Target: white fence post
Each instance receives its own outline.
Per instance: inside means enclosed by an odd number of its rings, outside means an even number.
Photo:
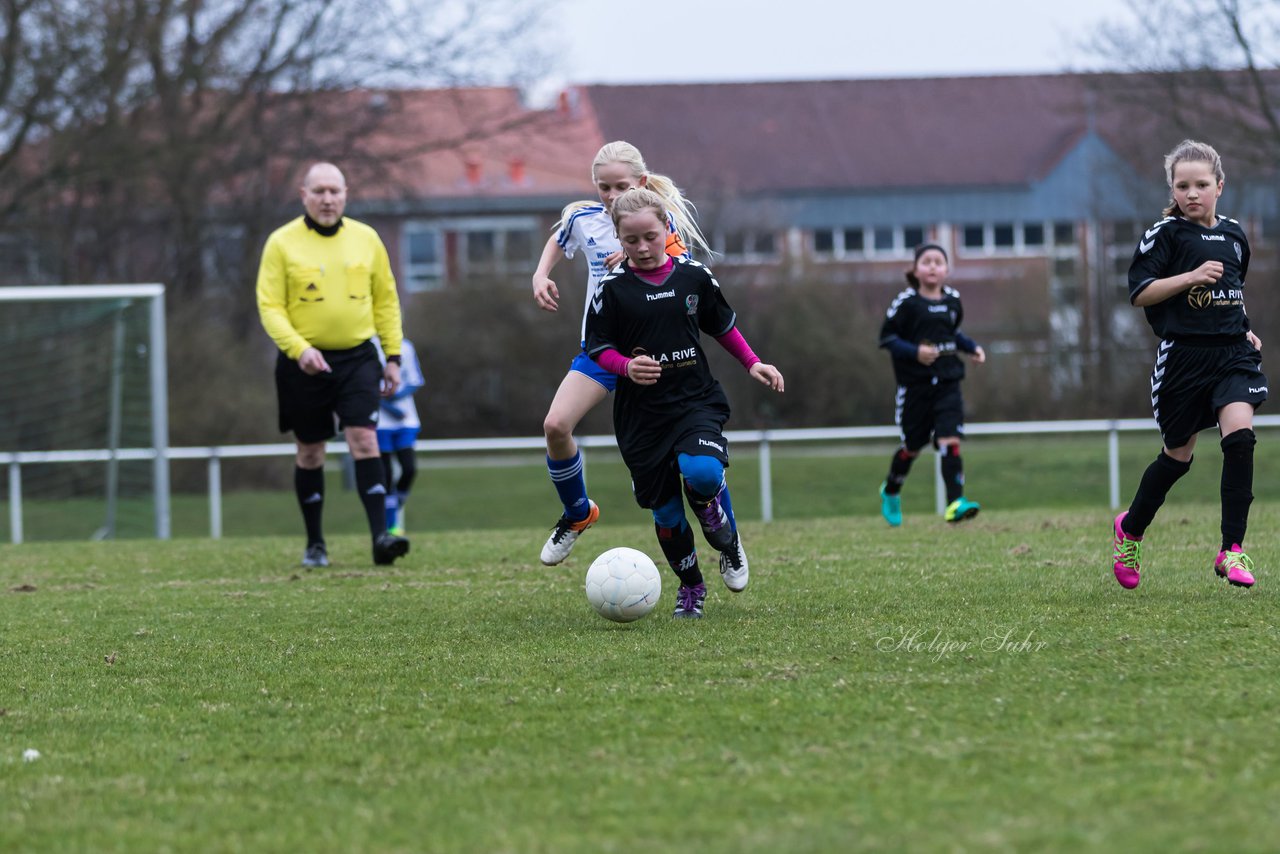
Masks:
[[[216,540],[222,538],[221,477],[221,470],[219,448],[210,448],[211,453],[208,463],[208,491],[210,538]]]
[[[773,521],[772,481],[771,472],[771,454],[768,431],[761,431],[759,443],[759,470],[761,497],[761,507],[762,521],[767,522]]]
[[[21,484],[21,467],[19,461],[15,460],[10,463],[9,470],[9,511],[11,534],[11,542],[15,544],[21,544],[23,539],[22,489]]]
[[[942,449],[935,449],[934,458],[935,482],[935,507],[937,515],[941,516],[945,514],[947,504],[946,499],[946,487],[942,472],[941,459],[942,461]]]
[[[1109,497],[1111,510],[1117,510],[1120,505],[1119,442],[1119,434],[1117,422],[1112,421],[1108,433]]]

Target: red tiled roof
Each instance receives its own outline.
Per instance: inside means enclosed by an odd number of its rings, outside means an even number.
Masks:
[[[1027,76],[655,85],[593,85],[584,88],[605,138],[631,141],[643,152],[649,168],[689,186],[723,185],[727,191],[821,191],[825,189],[1021,185],[1043,178],[1087,130],[1089,96],[1086,75]]]
[[[347,174],[354,193],[363,201],[370,200],[513,196],[578,196],[594,198],[589,166],[602,141],[589,109],[568,99],[550,110],[533,110],[524,105],[517,90],[510,88],[476,88],[345,93],[353,100],[352,109],[387,109],[389,118],[360,143],[365,150],[377,154],[380,174]]]

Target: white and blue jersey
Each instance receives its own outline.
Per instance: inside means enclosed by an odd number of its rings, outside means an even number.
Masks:
[[[377,429],[380,449],[386,451],[413,444],[421,428],[421,423],[413,395],[426,383],[414,346],[407,338],[402,341],[401,360],[401,384],[392,397],[381,400]],[[372,340],[377,348],[379,358],[385,366],[385,356],[376,335]]]
[[[604,205],[598,203],[584,206],[576,210],[567,217],[556,235],[556,241],[566,258],[573,259],[580,250],[585,253],[588,264],[588,277],[580,339],[585,339],[586,316],[600,281],[609,271],[605,264],[605,259],[621,250],[621,245],[617,238],[614,224]]]

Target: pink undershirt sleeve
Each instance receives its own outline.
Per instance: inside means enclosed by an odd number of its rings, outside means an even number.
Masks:
[[[727,333],[717,338],[718,342],[748,370],[755,364],[762,361],[752,350],[747,342],[738,329],[735,327]]]
[[[627,377],[627,369],[630,359],[624,356],[618,351],[612,348],[608,348],[600,353],[596,360],[601,367],[611,372],[623,377]]]

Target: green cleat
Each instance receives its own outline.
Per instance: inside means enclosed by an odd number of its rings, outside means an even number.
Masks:
[[[958,523],[976,516],[980,510],[980,505],[962,496],[951,503],[946,509],[944,518],[949,523]]]
[[[886,522],[894,528],[902,525],[902,518],[900,494],[886,494],[886,484],[882,483],[879,492],[881,499],[881,513]]]

